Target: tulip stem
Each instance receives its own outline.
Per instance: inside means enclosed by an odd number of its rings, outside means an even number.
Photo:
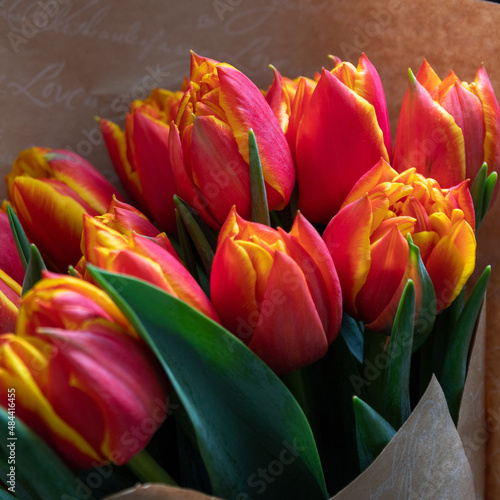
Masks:
[[[127,464],[127,465],[136,476],[140,480],[144,482],[151,482],[162,483],[174,486],[178,486],[176,482],[156,461],[145,449],[132,458]]]
[[[284,383],[290,391],[303,411],[311,426],[313,416],[313,411],[311,406],[310,393],[308,387],[307,376],[301,368],[281,377]]]

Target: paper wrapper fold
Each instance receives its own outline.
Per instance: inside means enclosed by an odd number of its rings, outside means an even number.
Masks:
[[[485,447],[489,430],[485,421],[484,400],[484,372],[486,317],[485,305],[483,305],[476,331],[457,427],[453,423],[447,407],[446,399],[437,379],[433,377],[424,395],[406,422],[379,456],[360,476],[330,500],[473,500],[483,500],[485,493]],[[156,484],[139,486],[108,498],[108,500],[155,500],[219,500],[198,492]]]

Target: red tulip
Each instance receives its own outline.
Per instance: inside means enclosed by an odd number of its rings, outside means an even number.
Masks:
[[[296,160],[299,194],[299,208],[310,221],[326,224],[339,209],[348,193],[360,177],[375,165],[381,157],[389,162],[391,150],[387,108],[381,81],[375,69],[364,54],[360,59],[357,69],[349,63],[341,63],[336,59],[337,65],[331,72],[324,69],[301,117],[296,140]]]
[[[453,71],[442,81],[425,60],[416,77],[410,72],[409,88],[404,99],[399,121],[394,154],[394,166],[396,170],[401,171],[414,166],[420,174],[437,179],[442,187],[451,187],[468,178],[473,180],[484,161],[488,163],[488,173],[500,170],[500,109],[492,87],[484,67],[479,68],[474,82],[469,84],[460,81]]]
[[[35,147],[21,152],[6,179],[9,198],[30,241],[37,245],[45,261],[51,268],[66,272],[67,266],[76,264],[81,255],[79,247],[83,222],[82,218],[83,214],[98,215],[105,212],[113,196],[117,191],[90,163],[72,152]]]
[[[101,119],[100,126],[107,147],[116,171],[123,185],[136,204],[164,230],[170,232],[176,232],[176,224],[173,197],[177,190],[170,165],[168,148],[170,123],[175,119],[179,102],[183,92],[179,91],[175,92],[156,88],[145,101],[133,101],[126,119],[126,126],[124,132],[113,122]]]
[[[248,133],[252,128],[256,136],[266,188],[269,210],[281,209],[288,203],[294,184],[294,166],[288,145],[278,122],[262,94],[250,80],[233,66],[198,56],[193,52],[191,62],[191,80],[181,101],[177,118],[171,130],[169,141],[170,159],[180,196],[200,213],[201,217],[213,228],[219,229],[233,205],[246,217],[250,216],[250,194]]]
[[[414,243],[419,247],[421,257],[434,286],[437,299],[437,312],[450,305],[461,290],[474,269],[476,242],[474,232],[474,210],[466,182],[448,189],[442,189],[434,179],[428,179],[411,169],[399,174],[381,159],[378,164],[360,179],[346,199],[341,209],[326,228],[323,238],[336,264],[343,293],[344,306],[348,314],[367,323],[369,328],[379,330],[391,327],[403,287],[408,279],[409,267],[407,235],[411,235]],[[416,283],[417,296],[420,283]]]
[[[302,215],[298,215],[289,234],[280,229],[276,230],[260,224],[247,222],[239,216],[233,208],[221,230],[211,272],[211,298],[224,326],[242,340],[278,374],[283,374],[310,364],[323,356],[338,333],[341,319],[341,294],[335,266],[320,236],[312,226]]]
[[[67,276],[49,274],[23,297],[16,334],[0,335],[0,403],[6,405],[7,388],[14,388],[16,397],[16,414],[62,456],[73,467],[86,468],[109,460],[122,465],[144,448],[166,416],[167,384],[165,375],[158,362],[116,306],[105,293],[85,281]]]

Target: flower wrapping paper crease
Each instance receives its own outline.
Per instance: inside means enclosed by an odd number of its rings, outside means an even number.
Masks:
[[[171,392],[186,409],[197,441],[191,441],[208,478],[193,477],[194,484],[208,492],[231,497],[266,492],[266,496],[302,494],[293,486],[307,470],[312,495],[322,499],[346,487],[366,492],[363,479],[374,473],[370,488],[389,468],[383,464],[404,432],[420,432],[414,421],[432,405],[442,418],[425,425],[439,436],[449,428],[463,483],[454,483],[458,495],[484,495],[478,458],[459,439],[466,440],[460,404],[471,391],[465,376],[469,341],[478,336],[469,370],[478,370],[484,325],[474,328],[490,272],[487,268],[466,299],[464,289],[476,266],[476,234],[496,193],[495,182],[500,153],[500,109],[483,65],[472,83],[461,82],[452,71],[442,82],[425,60],[415,77],[411,71],[393,149],[384,90],[378,72],[364,53],[356,66],[333,56],[332,66],[311,78],[287,79],[275,68],[273,84],[262,92],[236,67],[191,53],[191,70],[180,91],[156,89],[145,100],[132,102],[123,129],[103,117],[98,122],[112,161],[126,193],[121,195],[94,167],[74,153],[37,146],[21,152],[7,178],[9,217],[26,275],[23,281],[14,241],[6,239],[1,281],[0,387],[5,397],[13,386],[17,396],[16,415],[47,443],[71,469],[87,469],[103,463],[129,464],[133,477],[148,477],[135,465],[155,443],[157,429],[172,425],[167,412]],[[287,408],[305,443],[301,446],[281,441],[293,458],[243,478],[236,476],[238,458],[219,467],[220,454],[205,429],[212,425],[228,435],[226,446],[236,446],[246,431],[263,424],[259,409],[242,418],[235,409],[229,427],[221,424],[230,399],[217,401],[219,417],[199,416],[194,403],[204,378],[189,374],[192,352],[207,341],[208,348],[198,355],[206,365],[206,380],[217,380],[245,404],[244,383],[278,394],[272,408]],[[112,272],[149,283],[171,307],[172,315],[205,327],[199,339],[132,296],[119,284],[114,292]],[[156,323],[160,319],[188,345],[185,366],[169,359]],[[338,403],[346,421],[330,436],[325,425]],[[428,486],[403,473],[401,486],[409,496]],[[220,375],[233,350],[249,364]],[[389,360],[372,382],[365,369],[381,355]],[[272,432],[248,452],[258,464],[262,448],[274,445]],[[332,473],[336,446],[347,448],[344,469]],[[324,380],[340,390],[317,416],[326,393]],[[423,478],[439,493],[445,486],[419,468]],[[380,492],[397,488],[390,473]],[[141,426],[132,447],[124,436]],[[438,147],[422,150],[419,145],[430,137]],[[227,352],[210,345],[225,340]],[[186,474],[182,459],[174,476]],[[250,367],[265,374],[252,380]],[[57,243],[53,235],[63,232],[64,243]],[[275,422],[277,436],[288,431]],[[442,444],[431,439],[430,451]],[[73,410],[85,402],[85,413]],[[274,449],[269,456],[286,456]],[[250,381],[239,380],[246,370]],[[453,422],[464,432],[459,437]]]

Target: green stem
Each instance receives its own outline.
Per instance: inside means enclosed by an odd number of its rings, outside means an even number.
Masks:
[[[281,377],[283,381],[301,407],[311,426],[314,418],[314,411],[311,403],[310,394],[310,390],[308,390],[308,383],[306,379],[307,376],[301,368]]]
[[[174,486],[178,486],[176,482],[156,461],[145,449],[132,458],[127,464],[127,465],[136,476],[140,480],[144,482],[151,482],[162,483]]]

